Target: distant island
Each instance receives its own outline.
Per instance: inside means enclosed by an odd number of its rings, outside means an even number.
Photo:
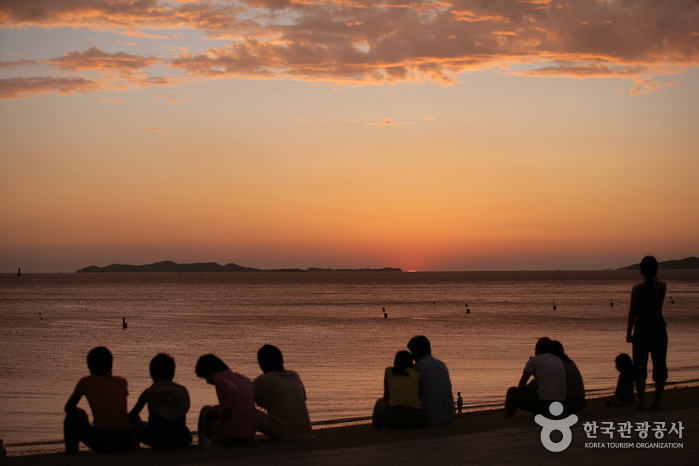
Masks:
[[[160,273],[165,272],[188,273],[219,272],[314,272],[325,271],[342,272],[351,271],[402,272],[401,268],[392,268],[372,269],[368,268],[362,269],[339,269],[319,268],[299,269],[301,268],[279,269],[267,270],[241,266],[233,263],[227,264],[222,266],[214,262],[202,263],[180,264],[170,261],[164,261],[145,265],[136,265],[114,264],[103,267],[94,266],[90,266],[77,270],[76,273],[118,273],[151,272]]]
[[[684,270],[699,269],[699,258],[693,256],[684,259],[678,260],[673,260],[661,262],[657,263],[660,270]],[[616,270],[640,270],[640,263],[639,263],[625,267],[619,268]]]

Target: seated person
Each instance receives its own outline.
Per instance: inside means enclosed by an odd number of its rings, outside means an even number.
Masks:
[[[384,396],[377,401],[373,413],[373,429],[380,429],[384,427],[390,429],[397,429],[416,428],[424,425],[424,415],[420,398],[420,385],[421,377],[412,367],[413,356],[407,351],[400,351],[395,355],[394,366],[386,368],[384,378]]]
[[[421,402],[425,418],[425,423],[429,426],[450,424],[455,416],[454,402],[451,382],[447,366],[442,362],[434,358],[431,354],[431,346],[429,340],[424,336],[416,336],[409,341],[408,347],[415,361],[413,369],[421,375]]]
[[[566,403],[564,403],[565,411],[571,413],[581,411],[586,405],[584,383],[580,372],[574,362],[566,355],[562,345],[559,341],[553,341],[552,346],[552,354],[560,358],[563,363],[566,375]]]
[[[628,407],[633,406],[635,399],[634,390],[633,363],[631,357],[627,354],[623,353],[617,356],[615,360],[616,367],[619,372],[619,377],[615,392],[613,397],[605,402],[606,406]]]
[[[154,383],[141,394],[136,404],[129,415],[134,430],[141,442],[155,449],[165,449],[184,448],[192,442],[192,438],[186,423],[186,414],[190,406],[189,394],[186,388],[173,382],[175,367],[175,360],[167,354],[160,353],[153,358],[150,363],[150,374]],[[140,420],[139,413],[147,403],[149,413],[148,424]]]
[[[276,347],[271,345],[264,345],[258,352],[258,362],[263,374],[257,377],[253,382],[254,395],[256,404],[266,411],[257,410],[257,430],[274,440],[284,441],[288,440],[313,438],[310,420],[306,405],[306,392],[299,376],[295,371],[284,369],[282,352]]]
[[[131,449],[132,439],[127,411],[127,382],[124,378],[111,375],[113,358],[111,353],[106,347],[96,347],[87,354],[87,364],[91,375],[81,378],[65,406],[64,435],[66,454],[76,456],[79,452],[79,442],[81,441],[95,452],[102,453],[125,451]],[[87,413],[76,406],[83,396],[87,398],[94,420],[92,425],[89,421]]]
[[[215,406],[204,406],[201,411],[198,424],[199,442],[200,447],[206,449],[217,448],[221,446],[248,444],[253,440],[257,429],[257,418],[255,409],[252,383],[247,377],[231,371],[223,361],[213,354],[208,354],[200,357],[196,365],[195,371],[198,377],[204,378],[208,383],[215,386],[219,404]]]
[[[554,401],[558,401],[564,404],[567,397],[565,368],[561,359],[551,354],[552,348],[552,341],[546,337],[538,339],[535,349],[535,356],[529,359],[526,365],[518,387],[511,387],[506,394],[505,411],[506,417],[513,417],[518,407],[537,414],[549,415],[549,405]],[[533,375],[534,382],[530,385],[526,384]]]

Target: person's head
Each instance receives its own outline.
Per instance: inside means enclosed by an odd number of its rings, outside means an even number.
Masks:
[[[283,363],[283,357],[281,351],[276,346],[270,345],[263,345],[258,351],[257,357],[259,365],[263,372],[265,373],[284,370]]]
[[[431,346],[429,340],[424,336],[420,335],[412,338],[407,345],[415,361],[419,361],[421,359],[425,356],[431,354]]]
[[[111,376],[113,359],[110,351],[105,347],[100,346],[93,349],[87,354],[87,364],[91,374],[101,376]]]
[[[413,362],[413,357],[410,352],[403,350],[397,352],[395,356],[393,369],[392,370],[393,374],[397,376],[408,376],[407,368],[412,368]]]
[[[541,337],[537,342],[535,348],[535,354],[551,353],[552,351],[553,343],[551,339],[547,337]]]
[[[228,366],[219,358],[211,353],[200,357],[195,368],[195,372],[197,376],[206,379],[207,383],[213,384],[213,380],[212,378],[215,373],[229,370]]]
[[[633,363],[631,357],[625,353],[621,353],[616,357],[615,362],[617,369],[622,373],[633,373]]]
[[[641,272],[645,278],[646,282],[651,282],[655,277],[657,273],[658,269],[658,263],[656,259],[652,256],[647,256],[642,259],[640,264],[640,268]]]
[[[571,361],[565,353],[563,346],[558,340],[552,342],[551,349],[551,353],[566,362]]]
[[[164,353],[160,353],[153,358],[150,363],[150,373],[151,377],[154,382],[163,379],[172,381],[174,377],[175,367],[175,362],[172,357]]]

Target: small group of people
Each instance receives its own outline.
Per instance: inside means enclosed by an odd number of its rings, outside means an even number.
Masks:
[[[94,451],[101,453],[125,451],[138,448],[141,442],[155,449],[170,449],[183,448],[192,443],[192,436],[186,424],[186,415],[190,407],[189,393],[185,387],[174,382],[175,362],[171,356],[162,353],[155,356],[150,363],[150,375],[154,383],[142,393],[131,411],[127,412],[127,380],[112,374],[113,356],[106,347],[97,347],[88,352],[87,363],[90,374],[80,380],[65,406],[64,435],[66,455],[78,454],[80,440]],[[231,371],[221,359],[212,354],[200,356],[194,372],[216,388],[219,405],[202,407],[199,419],[199,445],[209,450],[224,445],[237,445],[251,442],[258,431],[275,440],[299,439],[312,437],[311,423],[306,406],[306,392],[296,371],[285,370],[281,351],[273,345],[264,345],[258,352],[258,362],[263,373],[253,381],[242,375]],[[93,415],[93,423],[89,422],[87,413],[77,405],[84,395],[87,399]],[[148,422],[140,420],[140,413],[147,404],[149,413]]]
[[[657,280],[658,262],[653,256],[645,256],[639,265],[645,281],[633,287],[627,327],[626,341],[633,344],[633,359],[626,353],[619,354],[614,362],[620,374],[614,396],[605,402],[607,406],[634,406],[633,386],[635,382],[637,403],[635,409],[646,410],[645,393],[649,354],[653,363],[653,380],[655,384],[655,396],[650,409],[660,409],[665,383],[668,377],[666,359],[668,340],[665,321],[662,314],[662,306],[666,292],[666,284]],[[563,404],[565,412],[581,411],[585,406],[584,384],[580,373],[572,360],[566,355],[560,342],[543,337],[536,342],[535,355],[526,364],[518,386],[509,388],[506,396],[505,415],[512,418],[518,408],[537,413],[547,414],[550,404],[557,401]]]
[[[90,375],[80,380],[65,406],[64,436],[67,454],[77,454],[80,440],[96,452],[114,452],[132,449],[143,443],[157,449],[182,448],[192,443],[192,436],[186,425],[186,415],[191,404],[186,388],[174,382],[175,362],[168,354],[157,354],[149,364],[153,384],[141,394],[134,408],[127,414],[127,381],[112,374],[112,355],[106,347],[96,347],[88,353],[87,360]],[[202,407],[198,425],[199,445],[206,449],[250,443],[258,431],[275,440],[305,439],[313,436],[306,404],[306,391],[296,371],[285,369],[281,351],[273,345],[263,345],[257,355],[262,374],[253,381],[233,371],[217,356],[210,354],[200,356],[195,369],[196,375],[215,386],[219,405]],[[397,351],[392,367],[387,367],[384,374],[384,395],[375,404],[372,419],[373,428],[403,429],[450,424],[455,416],[455,406],[449,372],[446,365],[433,357],[429,340],[424,336],[417,336],[408,341],[407,350]],[[630,406],[634,404],[633,385],[635,381],[638,409],[644,410],[648,355],[652,358],[656,392],[650,408],[659,410],[667,373],[666,360],[667,334],[661,309],[667,286],[657,280],[658,262],[649,255],[639,265],[646,280],[633,288],[626,341],[633,344],[633,360],[626,354],[620,354],[615,361],[620,374],[615,396],[606,402],[610,406]],[[580,412],[586,405],[583,379],[575,363],[566,355],[562,343],[543,336],[535,344],[535,356],[528,359],[518,386],[508,389],[505,404],[506,417],[514,416],[518,408],[546,415],[552,402],[560,402],[567,412]],[[85,411],[76,406],[83,396],[87,398],[94,420],[91,425]],[[140,413],[147,404],[149,411],[148,423],[140,420]],[[464,403],[460,392],[456,404],[460,414]]]

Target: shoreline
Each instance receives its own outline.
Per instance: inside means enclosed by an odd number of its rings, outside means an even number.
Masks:
[[[63,445],[63,439],[46,440],[9,443],[5,441],[4,446],[8,448],[8,455],[13,457],[43,455],[47,452],[54,452],[62,449],[62,447],[52,447],[56,445]],[[314,433],[319,432],[370,425],[372,417],[369,415],[346,418],[311,421]],[[464,405],[463,414],[472,414],[502,410],[504,403],[504,395],[503,402],[499,403]],[[596,404],[598,400],[604,400],[612,396],[614,392],[614,388],[589,390],[594,393],[586,398],[588,404]],[[676,390],[695,387],[699,390],[699,378],[685,381],[668,382],[666,390]],[[654,383],[649,383],[647,389],[650,394],[654,388]],[[40,447],[34,450],[25,449],[27,447]],[[196,431],[192,431],[192,435],[196,438]]]
[[[518,410],[514,418],[505,418],[503,407],[473,410],[455,418],[451,425],[407,430],[389,430],[373,431],[367,417],[337,420],[345,425],[328,424],[326,420],[314,424],[314,440],[295,442],[268,442],[259,437],[249,446],[224,448],[217,451],[201,451],[195,444],[183,450],[165,451],[142,447],[140,451],[116,454],[96,454],[88,450],[83,451],[76,457],[66,457],[63,452],[62,441],[55,447],[45,451],[28,450],[16,451],[18,444],[7,445],[11,463],[38,466],[58,464],[115,465],[127,461],[133,466],[156,464],[179,464],[215,461],[233,457],[246,457],[366,446],[393,442],[481,433],[513,428],[535,427],[533,414]],[[670,384],[663,396],[663,412],[681,414],[693,408],[699,408],[699,385],[690,386],[679,384]],[[592,420],[596,421],[621,416],[641,418],[652,411],[637,411],[630,408],[615,408],[603,406],[607,396],[588,399],[587,407],[577,414],[581,422]],[[649,390],[646,398],[652,397],[653,392]]]

